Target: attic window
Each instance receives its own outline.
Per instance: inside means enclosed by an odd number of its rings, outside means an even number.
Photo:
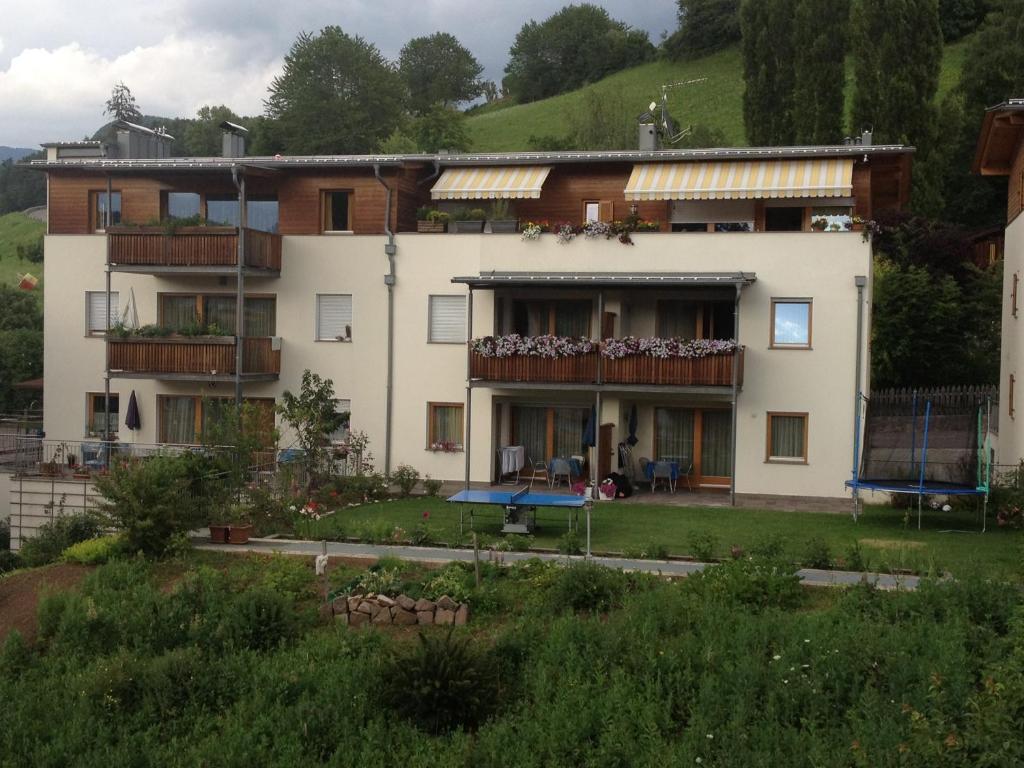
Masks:
[[[322,232],[337,232],[352,231],[351,205],[350,204],[351,192],[346,190],[325,190],[322,194]]]

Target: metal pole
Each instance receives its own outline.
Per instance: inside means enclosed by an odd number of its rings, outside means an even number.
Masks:
[[[919,475],[918,498],[918,528],[920,531],[921,525],[921,512],[924,477],[927,459],[928,436],[931,408],[931,400],[927,400],[926,404],[922,451],[921,456],[921,465]]]
[[[466,379],[466,406],[465,443],[464,447],[465,459],[465,473],[464,484],[466,492],[470,489],[471,464],[472,402],[471,369],[470,365],[471,359],[470,347],[468,340],[472,339],[473,325],[473,289],[469,286],[467,305],[467,339],[466,352],[467,356]]]
[[[384,180],[380,172],[380,165],[376,162],[373,166],[375,178],[385,189],[385,206],[384,229],[387,240],[384,250],[388,260],[389,270],[384,277],[384,282],[387,288],[387,356],[385,406],[385,432],[384,463],[385,474],[390,474],[392,449],[393,397],[394,369],[394,314],[396,275],[396,256],[397,250],[394,233],[391,227],[392,189]]]
[[[852,464],[852,479],[854,484],[852,490],[854,510],[853,514],[855,522],[858,514],[859,491],[857,485],[859,478],[860,433],[861,425],[860,413],[863,391],[862,387],[863,361],[862,347],[863,343],[863,327],[864,315],[863,306],[864,292],[867,282],[866,276],[855,276],[855,283],[857,290],[857,314],[855,376],[855,391],[853,415],[854,427],[853,434],[854,438]]]
[[[739,331],[739,308],[741,292],[741,285],[737,284],[735,289],[734,310],[734,334],[737,344],[737,349],[733,352],[731,401],[732,407],[731,432],[731,452],[730,491],[730,504],[735,507],[736,501],[736,480],[737,446],[738,408],[738,372],[741,350],[739,343],[740,336]]]
[[[237,252],[236,265],[237,282],[236,287],[236,310],[235,393],[236,408],[240,414],[242,403],[242,378],[244,359],[244,299],[245,231],[247,223],[247,212],[245,176],[238,173],[236,183],[239,193]]]
[[[592,559],[591,543],[591,517],[592,503],[588,502],[585,506],[586,520],[586,555],[585,559],[589,561]]]
[[[598,482],[599,464],[602,447],[600,439],[600,427],[602,403],[602,395],[600,389],[596,393],[596,399],[594,415],[594,457],[593,464],[591,468],[591,498],[595,500],[599,498]]]

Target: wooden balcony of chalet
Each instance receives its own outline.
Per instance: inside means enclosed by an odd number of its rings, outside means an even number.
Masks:
[[[131,226],[111,227],[108,233],[111,271],[151,274],[230,275],[237,271],[239,228],[227,226],[192,226],[173,228],[158,226],[135,227]],[[244,272],[249,276],[278,277],[281,269],[282,240],[280,235],[244,227]]]
[[[236,357],[235,336],[178,337],[150,338],[109,338],[107,344],[111,376],[118,378],[149,378],[165,380],[200,381],[234,380],[236,371]],[[280,378],[281,356],[279,340],[269,337],[252,337],[243,339],[243,356],[242,379],[248,381],[271,381]]]
[[[587,389],[634,390],[677,388],[681,390],[719,392],[732,386],[734,366],[736,370],[737,386],[742,386],[744,353],[742,347],[733,354],[711,355],[699,358],[661,358],[644,355],[631,355],[616,359],[603,357],[600,351],[569,357],[550,358],[527,355],[517,355],[506,357],[488,357],[470,350],[470,378],[473,386],[540,388],[552,386]]]

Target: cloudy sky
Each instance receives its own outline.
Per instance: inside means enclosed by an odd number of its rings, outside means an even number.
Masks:
[[[438,31],[452,32],[478,57],[488,78],[500,81],[510,45],[525,19],[543,20],[569,0],[311,0],[138,0],[128,3],[95,3],[78,0],[0,0],[0,141],[0,145],[35,147],[42,141],[80,139],[103,123],[102,108],[114,82],[125,81],[145,113],[189,117],[203,104],[227,104],[242,115],[260,113],[267,86],[280,68],[283,56],[298,34],[334,23],[373,42],[392,59],[408,39]],[[663,31],[675,29],[676,0],[595,0],[616,18],[648,31],[656,44]]]

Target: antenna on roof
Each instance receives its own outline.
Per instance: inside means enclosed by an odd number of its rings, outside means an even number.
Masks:
[[[668,110],[668,90],[706,82],[708,78],[702,77],[663,85],[661,89],[660,115],[658,121],[658,128],[664,142],[674,144],[692,132],[693,125],[683,128],[673,119]],[[652,114],[657,105],[652,102],[651,107]]]

